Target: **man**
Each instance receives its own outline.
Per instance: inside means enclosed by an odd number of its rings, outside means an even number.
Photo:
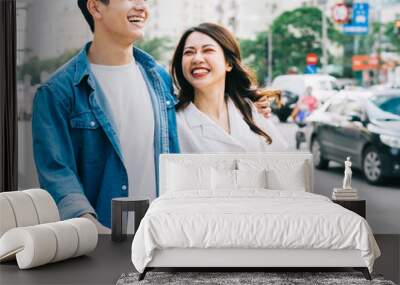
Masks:
[[[132,46],[143,34],[143,29],[149,13],[146,0],[78,0],[78,4],[94,34],[93,42],[87,44],[78,55],[61,68],[45,83],[39,88],[34,100],[32,125],[33,129],[33,141],[35,161],[41,186],[52,194],[59,208],[62,219],[82,216],[91,219],[96,225],[100,233],[108,233],[111,222],[111,198],[127,196],[138,198],[154,199],[158,193],[158,161],[160,153],[179,152],[175,113],[176,99],[173,94],[172,82],[167,72],[162,68],[146,53]]]
[[[104,227],[110,227],[111,198],[131,195],[130,196],[152,199],[156,197],[156,178],[158,174],[155,167],[160,153],[179,151],[176,130],[173,89],[170,77],[150,56],[139,50],[133,48],[133,43],[143,35],[143,28],[148,16],[148,8],[144,0],[79,0],[78,4],[95,34],[93,42],[86,45],[78,55],[60,69],[45,83],[39,89],[35,97],[33,111],[33,139],[35,160],[41,186],[52,194],[58,206],[62,219],[84,216],[93,220],[101,233],[110,231]]]

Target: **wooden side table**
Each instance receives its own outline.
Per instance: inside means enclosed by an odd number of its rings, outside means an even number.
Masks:
[[[136,231],[149,206],[149,200],[135,200],[131,198],[113,198],[112,201],[112,241],[116,241],[118,242],[126,240],[127,236],[127,228],[128,212],[134,212],[135,216],[134,220],[134,231]]]
[[[366,218],[366,200],[332,200],[333,202],[338,204],[345,208],[354,212],[361,216],[361,217]]]

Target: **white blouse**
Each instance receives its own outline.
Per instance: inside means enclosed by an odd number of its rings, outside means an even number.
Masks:
[[[272,144],[267,144],[263,137],[253,132],[244,120],[239,110],[237,109],[232,100],[228,99],[228,113],[230,128],[230,133],[227,132],[207,115],[201,111],[191,102],[184,110],[177,112],[177,121],[180,149],[182,153],[203,153],[226,152],[274,152],[287,150],[288,145],[283,137],[278,130],[270,120],[265,118],[257,112],[252,104],[252,113],[255,124],[259,127],[272,138]]]

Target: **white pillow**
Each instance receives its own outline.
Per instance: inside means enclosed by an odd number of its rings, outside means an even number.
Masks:
[[[215,190],[236,190],[236,170],[226,169],[220,169],[212,168],[212,189]]]
[[[311,170],[308,163],[302,160],[290,159],[265,160],[259,159],[240,159],[238,162],[238,166],[240,170],[249,170],[254,171],[266,169],[267,188],[273,190],[303,191],[306,191],[312,182],[308,177],[309,173]]]
[[[188,190],[211,189],[211,167],[205,166],[197,166],[173,163],[168,164],[168,172],[167,191],[183,191]]]
[[[298,167],[291,170],[290,177],[284,172],[276,169],[270,170],[267,173],[268,189],[278,190],[299,191],[306,191],[305,186],[306,185],[305,178],[305,172],[303,167]]]
[[[213,190],[231,190],[229,191],[237,190],[243,188],[267,188],[267,173],[265,169],[259,170],[238,170],[222,169],[218,169],[212,168],[212,180],[213,184],[212,186]]]
[[[264,188],[264,189],[268,188],[267,185],[267,173],[266,169],[261,169],[263,170],[237,170],[236,173],[237,189],[243,188]]]

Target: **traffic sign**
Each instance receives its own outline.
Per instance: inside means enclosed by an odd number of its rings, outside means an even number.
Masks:
[[[318,55],[314,53],[308,53],[306,57],[306,61],[307,65],[316,65],[318,62]]]
[[[357,2],[353,4],[352,12],[352,16],[351,23],[343,25],[343,32],[347,34],[367,34],[368,32],[368,28],[369,8],[369,4],[367,3]]]
[[[334,5],[332,9],[332,17],[335,22],[339,24],[343,24],[348,22],[350,14],[349,9],[344,3],[339,3],[335,5]]]
[[[379,60],[377,56],[361,55],[354,55],[352,58],[352,67],[353,71],[372,70],[376,69],[377,68],[379,64]]]
[[[315,65],[307,65],[305,69],[305,72],[303,73],[308,74],[316,74],[317,72],[317,66]]]

